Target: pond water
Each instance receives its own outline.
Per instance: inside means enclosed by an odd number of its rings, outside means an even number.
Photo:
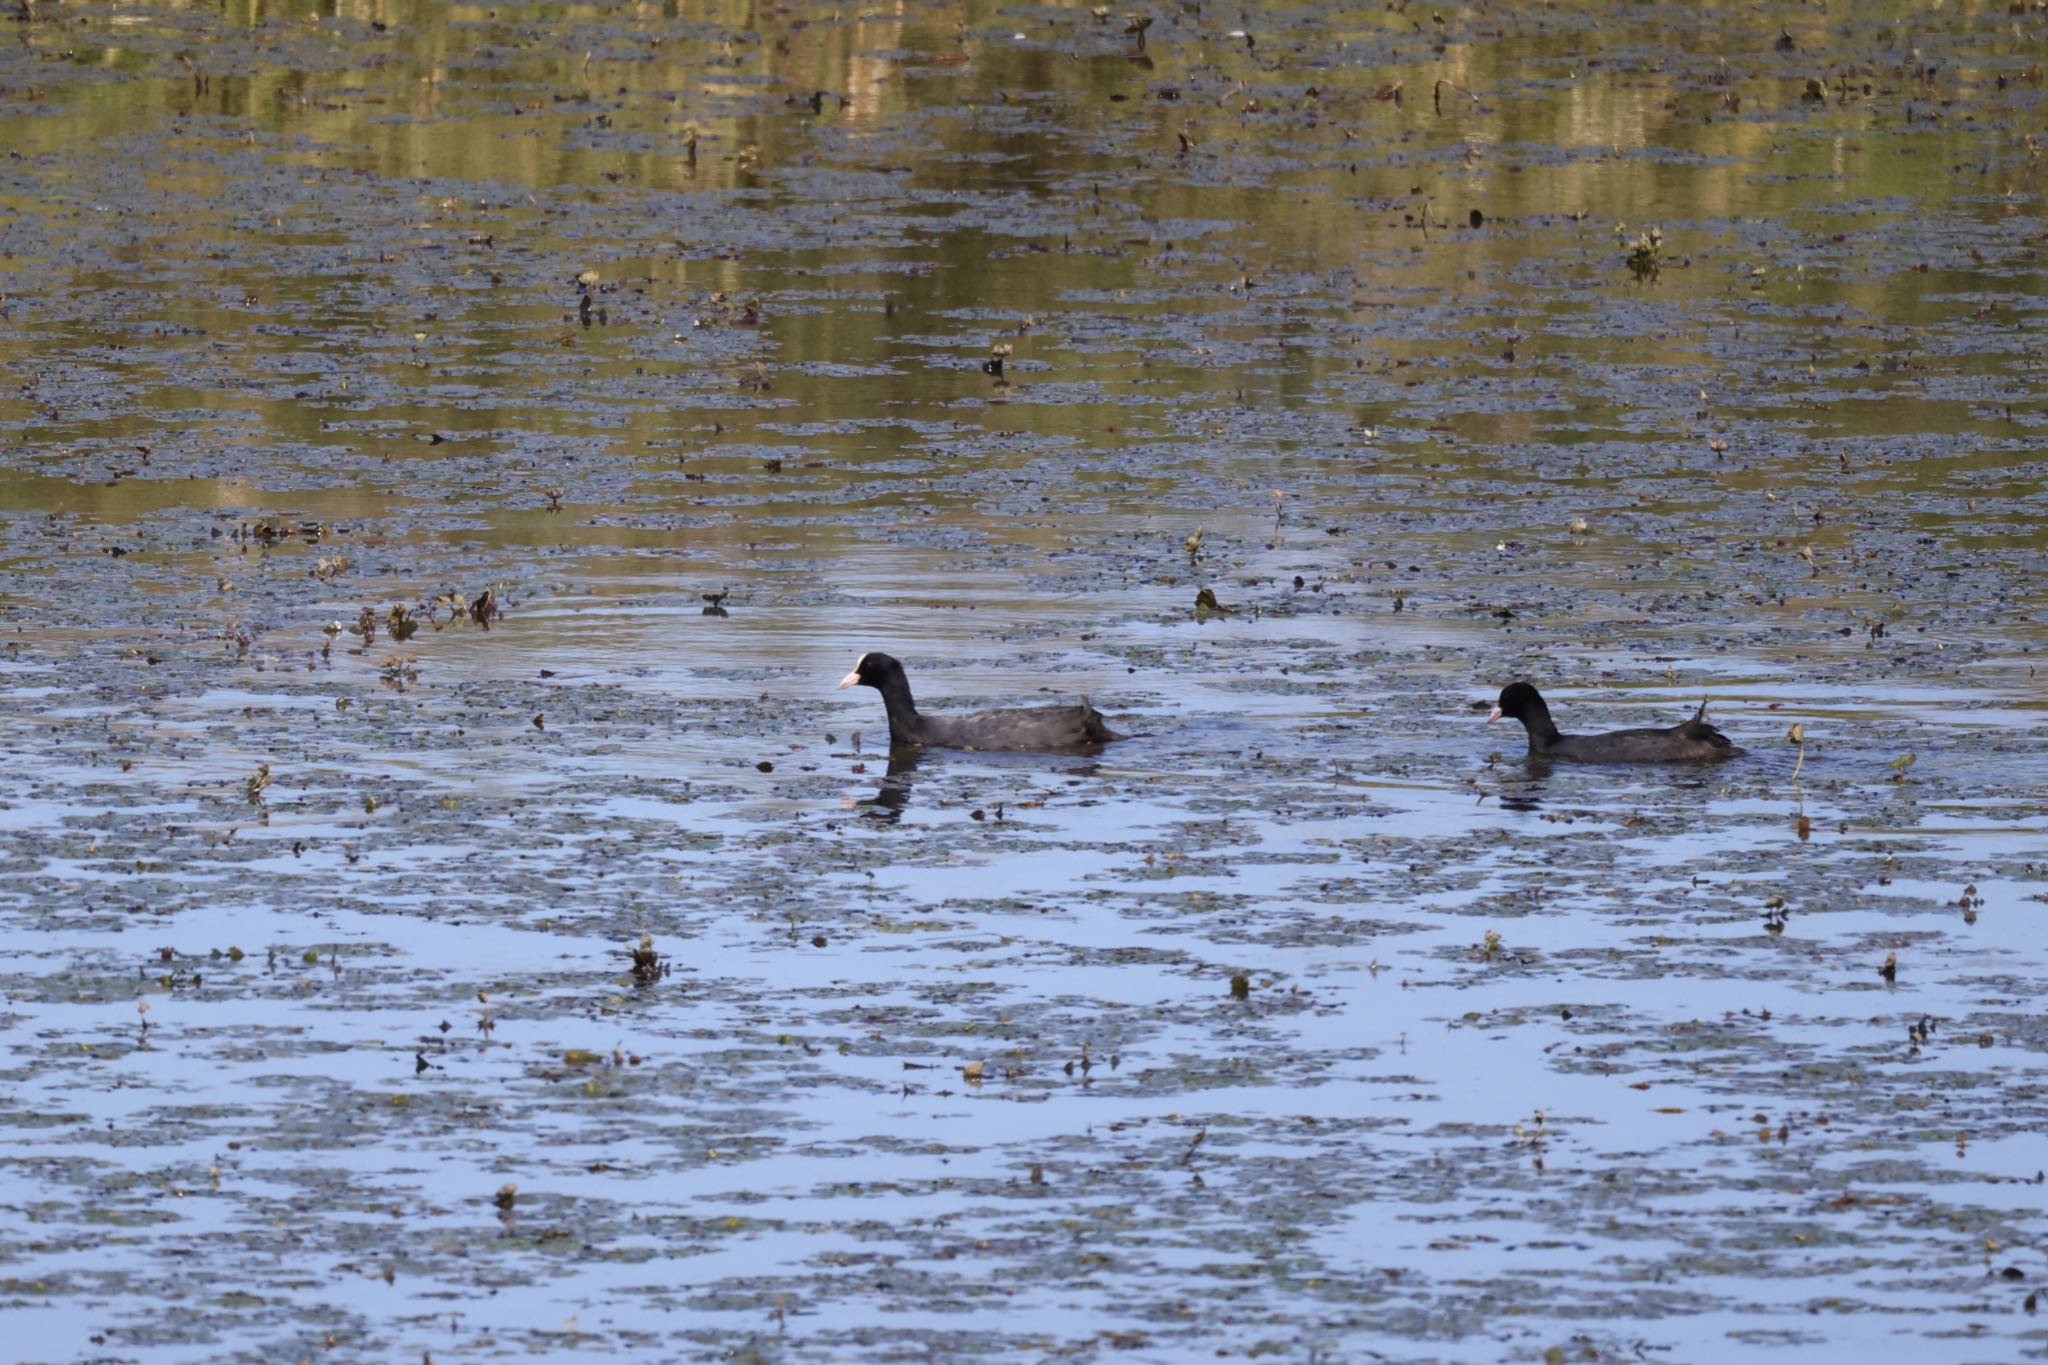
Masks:
[[[585,1357],[920,1362],[1000,1349],[1077,1360],[1689,1361],[1870,1353],[1961,1363],[2046,1355],[2048,1035],[2048,545],[2041,148],[2048,11],[1999,5],[1089,7],[1051,4],[5,3],[0,25],[0,696],[0,1314],[20,1361]],[[1085,694],[1132,737],[1096,755],[890,754],[880,699],[833,685],[869,649],[899,655],[931,711]],[[1745,752],[1708,768],[1535,767],[1486,710],[1512,678],[1539,681],[1567,730],[1675,723],[1701,702]]]

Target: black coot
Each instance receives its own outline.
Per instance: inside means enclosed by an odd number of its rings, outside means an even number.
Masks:
[[[1670,728],[1636,728],[1594,735],[1567,736],[1560,734],[1539,691],[1528,683],[1518,682],[1505,687],[1487,723],[1505,716],[1519,720],[1528,732],[1530,757],[1551,760],[1623,763],[1717,760],[1742,752],[1725,736],[1705,721],[1705,701],[1693,718]]]
[[[1078,704],[1036,708],[988,710],[955,717],[928,716],[918,713],[902,664],[890,655],[873,652],[863,655],[854,668],[838,685],[841,689],[860,684],[878,689],[885,702],[893,747],[914,745],[967,749],[1056,752],[1091,751],[1106,742],[1127,737],[1110,730],[1103,718],[1085,699]]]

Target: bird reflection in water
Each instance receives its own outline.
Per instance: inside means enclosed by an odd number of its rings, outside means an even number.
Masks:
[[[896,824],[910,803],[916,774],[928,751],[917,747],[903,746],[892,749],[886,770],[873,796],[864,798],[843,797],[843,808],[860,813],[863,818],[886,824]],[[1035,768],[1043,761],[1041,757],[1006,754],[977,754],[997,766],[1012,767],[1027,764]],[[1076,766],[1058,769],[1060,774],[1069,779],[1092,777],[1101,771],[1100,764],[1086,762]],[[1004,817],[1003,805],[998,803],[975,811],[974,818],[1000,820]]]
[[[859,811],[866,818],[885,823],[897,823],[910,799],[914,776],[923,754],[920,748],[900,747],[892,751],[885,773],[874,796],[862,799],[847,798],[847,808]]]
[[[1536,812],[1544,809],[1544,800],[1554,772],[1565,785],[1554,796],[1568,799],[1587,796],[1585,785],[1570,785],[1570,776],[1558,769],[1572,769],[1583,772],[1583,764],[1557,765],[1542,757],[1532,756],[1515,766],[1515,771],[1502,767],[1498,786],[1487,792],[1502,809],[1520,812]],[[1643,789],[1690,790],[1712,790],[1715,781],[1692,765],[1673,765],[1647,771],[1640,770],[1636,784],[1624,790],[1640,793]],[[1584,810],[1584,815],[1593,816],[1595,810]]]

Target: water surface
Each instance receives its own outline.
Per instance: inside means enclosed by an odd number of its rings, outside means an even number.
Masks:
[[[490,1359],[509,1353],[775,1360],[946,1360],[999,1348],[1064,1359],[1702,1360],[1880,1351],[1962,1363],[2039,1355],[2048,840],[2040,327],[2042,15],[1995,6],[1136,9],[1044,5],[36,4],[0,27],[0,913],[12,950],[1,978],[0,1300],[19,1360]],[[1094,758],[936,753],[891,765],[879,699],[831,685],[871,648],[899,654],[933,710],[1083,693],[1137,736]],[[1531,769],[1484,709],[1515,676],[1540,681],[1569,729],[1673,723],[1705,697],[1747,754],[1710,770]]]

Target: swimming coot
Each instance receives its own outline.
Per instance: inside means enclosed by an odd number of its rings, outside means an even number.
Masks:
[[[841,688],[863,685],[878,689],[886,705],[892,746],[917,745],[960,749],[1065,752],[1088,750],[1127,736],[1111,731],[1102,717],[1085,699],[1078,704],[1033,708],[988,710],[955,717],[928,716],[918,713],[902,664],[887,654],[871,652],[862,656],[854,669],[837,685]]]
[[[1670,728],[1636,728],[1594,735],[1567,736],[1560,734],[1539,691],[1528,683],[1516,682],[1503,689],[1487,723],[1505,716],[1519,720],[1527,731],[1531,758],[1611,763],[1693,761],[1726,758],[1740,752],[1725,735],[1706,722],[1704,700],[1693,718]]]

